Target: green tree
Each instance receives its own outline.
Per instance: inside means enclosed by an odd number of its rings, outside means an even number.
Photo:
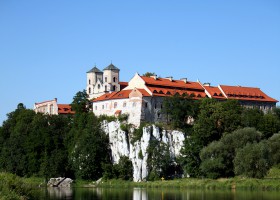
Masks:
[[[241,118],[241,123],[243,127],[253,127],[257,128],[259,125],[264,115],[264,113],[260,110],[256,108],[253,109],[249,108],[245,108],[242,113]]]
[[[1,159],[0,168],[6,171],[22,176],[28,175],[28,158],[27,158],[25,142],[29,136],[30,130],[32,127],[32,122],[34,115],[35,117],[35,112],[31,110],[25,108],[24,104],[19,104],[17,109],[7,115],[8,119],[3,123],[3,127],[1,129],[1,135],[0,137],[2,141],[0,160]]]
[[[279,120],[280,120],[280,107],[279,106],[272,109],[274,110],[272,112],[276,115]]]
[[[71,108],[75,111],[76,114],[85,113],[89,112],[89,111],[91,108],[91,103],[88,99],[88,94],[87,96],[86,90],[81,91],[77,92],[75,96],[74,95],[73,100],[71,104]]]
[[[236,175],[242,175],[247,177],[256,178],[262,178],[266,175],[268,171],[271,166],[271,164],[269,161],[269,152],[267,146],[262,142],[260,143],[247,144],[244,148],[237,150],[236,156],[234,160],[234,168]]]
[[[186,129],[190,128],[192,124],[189,120],[191,118],[196,118],[196,114],[198,110],[198,102],[194,100],[191,96],[184,94],[183,95],[175,94],[174,96],[166,97],[163,102],[163,108],[162,110],[166,117],[167,121],[167,123],[171,124],[173,128]]]
[[[200,168],[204,176],[211,178],[227,177],[231,177],[235,175],[234,172],[234,166],[233,161],[236,155],[237,149],[242,148],[249,143],[253,143],[261,141],[262,134],[254,128],[242,128],[244,129],[239,129],[231,133],[225,134],[219,141],[215,141],[211,143],[207,146],[202,149],[200,153],[201,163]]]
[[[259,124],[258,129],[259,130],[263,133],[264,138],[268,139],[270,137],[275,133],[278,133],[280,130],[280,122],[277,116],[271,112],[266,114],[262,117],[262,119]]]
[[[141,76],[152,77],[150,76],[154,76],[157,75],[153,72],[147,72],[145,73]]]
[[[229,100],[221,102],[214,99],[201,99],[197,118],[194,123],[193,130],[188,136],[184,143],[181,153],[182,153],[181,163],[185,170],[184,170],[188,175],[196,177],[201,175],[200,168],[201,159],[199,154],[202,148],[206,146],[211,142],[219,140],[225,132],[231,132],[238,128],[241,124],[241,115],[242,109],[238,102],[234,100]]]
[[[172,161],[170,156],[169,147],[168,145],[162,142],[160,142],[156,140],[151,140],[148,147],[147,151],[148,155],[148,162],[147,160],[149,172],[148,180],[157,180],[161,178],[162,177],[167,178],[169,174],[168,173],[171,166],[171,161]]]
[[[101,129],[99,121],[96,116],[92,113],[82,113],[82,114],[75,116],[72,129],[70,132],[68,140],[69,141],[73,138],[74,143],[70,143],[68,147],[70,152],[70,162],[74,171],[76,177],[78,178],[95,180],[101,177],[103,172],[102,163],[109,163],[110,161],[109,140],[107,135]]]
[[[276,134],[275,134],[266,141],[267,142],[267,146],[269,151],[269,155],[271,156],[271,161],[273,165],[277,165],[280,164],[280,150],[279,152],[280,146],[280,133]]]

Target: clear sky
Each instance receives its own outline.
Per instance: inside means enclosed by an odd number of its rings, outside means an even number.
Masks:
[[[34,0],[0,0],[0,89],[1,93],[0,104],[0,125],[6,118],[6,114],[14,110],[18,103],[24,103],[27,108],[33,108],[34,103],[57,98],[59,103],[70,103],[75,93],[84,89],[86,85],[86,72],[96,65],[100,70],[112,63],[120,69],[120,77],[122,81],[129,81],[135,73],[154,72],[162,77],[171,76],[175,79],[186,77],[193,82],[199,79],[202,83],[209,82],[213,85],[223,84],[259,87],[267,94],[272,97],[280,100],[280,0],[274,0],[160,0],[99,0],[84,0],[80,1],[68,0],[50,0],[46,1]]]

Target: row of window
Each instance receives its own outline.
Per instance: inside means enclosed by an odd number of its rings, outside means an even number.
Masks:
[[[88,93],[91,94],[93,92],[89,86],[88,91]],[[113,84],[112,91],[116,91],[116,86],[114,85]],[[105,90],[103,91],[108,91],[107,85],[105,85]],[[99,83],[97,87],[98,87],[99,90],[101,87]]]
[[[154,107],[155,109],[159,108],[162,109],[163,107],[164,106],[160,103],[161,104],[155,104]],[[118,102],[114,102],[114,108],[116,109],[118,106]],[[127,102],[123,102],[122,106],[124,109],[127,105]],[[132,105],[132,107],[136,107],[137,103],[135,102],[133,102]],[[144,105],[146,109],[148,107],[148,103],[146,101]],[[105,105],[103,103],[102,108],[103,109],[105,109]],[[97,110],[97,106],[95,106],[95,110]],[[107,109],[107,105],[106,103],[106,107]]]
[[[113,82],[117,82],[117,78],[115,77],[113,77]],[[107,77],[105,77],[104,82],[107,82]],[[89,85],[91,84],[91,80],[89,78],[89,83],[88,81]]]

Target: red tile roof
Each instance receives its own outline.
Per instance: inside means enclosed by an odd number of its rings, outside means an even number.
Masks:
[[[226,99],[226,98],[223,94],[221,90],[217,87],[209,86],[204,86],[205,90],[210,94],[212,98],[219,99]]]
[[[242,100],[253,101],[272,102],[278,102],[277,100],[270,97],[263,92],[258,88],[248,87],[236,86],[232,86],[220,85],[221,89],[222,89],[229,99],[233,99]]]
[[[195,99],[199,99],[205,97],[206,95],[204,91],[205,90],[200,91],[184,90],[173,89],[157,87],[148,87],[148,88],[153,94],[153,96],[168,96],[175,95],[177,92],[180,95],[186,94],[191,96]]]
[[[120,86],[120,88],[121,90],[128,86],[128,82],[119,82]]]
[[[58,114],[73,114],[76,112],[72,111],[71,106],[70,104],[69,104],[57,104],[58,108]]]
[[[169,79],[165,78],[159,78],[153,79],[155,78],[142,76],[141,77],[145,82],[147,86],[154,86],[165,87],[174,88],[189,89],[204,90],[202,86],[197,82],[191,82],[189,81],[185,82],[181,80],[174,80],[170,81]]]
[[[133,91],[131,90],[122,90],[118,92],[107,93],[93,100],[93,102],[108,100],[115,99],[120,99],[129,98],[129,94]],[[152,96],[144,89],[136,89],[144,96]]]

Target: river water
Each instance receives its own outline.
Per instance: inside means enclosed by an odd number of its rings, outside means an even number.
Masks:
[[[74,200],[87,200],[91,199],[98,200],[280,200],[280,191],[226,191],[206,190],[172,189],[154,189],[132,188],[127,189],[127,188],[120,189],[112,188],[50,188],[45,189],[41,189],[37,191],[36,199],[57,200],[63,199]]]

